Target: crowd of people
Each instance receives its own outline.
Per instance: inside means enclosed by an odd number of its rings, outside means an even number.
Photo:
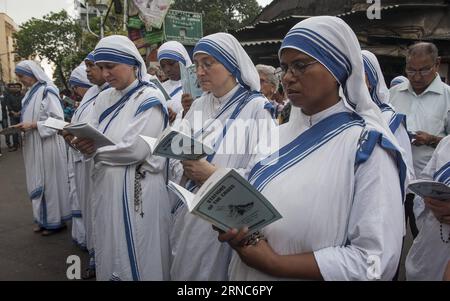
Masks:
[[[236,38],[226,33],[211,34],[198,41],[191,57],[181,43],[168,41],[158,49],[158,63],[147,66],[133,43],[127,37],[114,35],[101,39],[95,48],[71,74],[69,81],[74,93],[82,99],[71,117],[71,123],[88,122],[115,144],[98,148],[94,140],[45,127],[46,118],[65,119],[58,90],[35,61],[21,61],[16,68],[17,79],[28,89],[19,107],[8,107],[12,124],[22,130],[28,194],[32,202],[35,232],[50,235],[64,228],[67,220],[72,219],[72,239],[91,256],[84,277],[105,280],[393,280],[397,279],[406,228],[409,224],[415,239],[406,259],[407,280],[450,280],[450,202],[416,196],[408,191],[408,183],[415,179],[430,179],[450,185],[450,125],[450,87],[440,79],[438,49],[431,43],[416,43],[409,48],[406,60],[406,77],[395,78],[388,90],[379,62],[373,53],[362,50],[354,32],[344,21],[336,17],[320,16],[301,21],[286,34],[278,54],[281,67],[254,64]],[[190,213],[183,202],[166,189],[168,179],[195,192],[219,168],[234,168],[271,202],[283,217],[248,238],[248,228],[220,231],[208,222]],[[180,161],[154,156],[140,135],[158,137],[170,125],[212,147],[215,151],[204,159]],[[203,95],[196,99],[183,91],[180,70],[194,64]],[[264,154],[259,147],[275,134],[277,138]],[[155,79],[161,82],[170,99],[166,100]]]

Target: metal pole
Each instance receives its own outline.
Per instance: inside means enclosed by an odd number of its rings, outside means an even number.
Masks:
[[[124,8],[123,6],[124,12],[123,27],[123,31],[127,31],[127,18],[128,8],[128,4],[127,0],[124,0]]]
[[[87,25],[88,31],[92,34],[97,37],[100,37],[90,29],[89,18],[89,4],[90,3],[86,2],[86,6],[87,16],[86,14],[87,21]]]
[[[104,30],[103,25],[104,19],[103,21],[103,16],[99,10],[97,8],[97,11],[100,16],[100,38],[103,39],[104,35]]]

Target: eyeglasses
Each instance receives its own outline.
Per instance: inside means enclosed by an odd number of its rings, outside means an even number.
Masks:
[[[307,67],[316,63],[318,63],[318,61],[314,61],[307,63],[306,64],[300,61],[296,61],[289,65],[284,64],[280,66],[281,70],[275,73],[277,75],[281,75],[281,77],[284,77],[289,70],[293,76],[298,77],[302,75],[305,71]]]
[[[204,61],[200,63],[195,63],[195,68],[197,72],[199,68],[200,68],[205,71],[209,71],[213,66],[213,65],[217,63],[217,61]]]
[[[414,77],[416,74],[417,73],[422,77],[428,76],[433,70],[434,66],[433,66],[428,69],[422,70],[412,70],[406,69],[405,72],[408,77]]]

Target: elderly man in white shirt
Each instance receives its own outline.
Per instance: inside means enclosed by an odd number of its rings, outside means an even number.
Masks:
[[[438,49],[434,44],[422,42],[412,45],[408,50],[408,54],[406,60],[406,74],[409,80],[397,85],[390,89],[391,101],[397,112],[407,115],[407,124],[408,130],[414,134],[412,142],[412,151],[415,174],[419,175],[430,160],[435,148],[442,138],[450,133],[450,87],[441,81],[438,73],[440,62],[438,55]],[[413,196],[409,196],[405,202],[407,218],[411,218],[410,223],[413,235],[417,236],[417,231],[412,210],[412,206]]]

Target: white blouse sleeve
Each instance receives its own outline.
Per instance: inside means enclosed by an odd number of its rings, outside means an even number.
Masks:
[[[64,115],[60,101],[58,97],[52,93],[48,92],[46,97],[42,101],[40,107],[40,117],[37,123],[37,129],[41,138],[46,138],[57,134],[57,130],[49,128],[42,124],[50,117],[64,120]]]
[[[138,135],[143,135],[153,137],[158,137],[164,128],[164,117],[160,106],[155,106],[141,113],[132,120],[127,126],[127,130],[124,135],[122,141],[113,146],[108,146],[98,149],[94,159],[96,163],[100,162],[107,165],[127,165],[136,164],[145,160],[150,155],[150,148]]]
[[[355,173],[355,183],[354,202],[350,214],[347,233],[347,245],[326,248],[313,252],[324,280],[391,280],[396,273],[401,253],[404,224],[404,216],[399,177],[394,160],[383,150],[377,145],[368,161],[358,167]]]

